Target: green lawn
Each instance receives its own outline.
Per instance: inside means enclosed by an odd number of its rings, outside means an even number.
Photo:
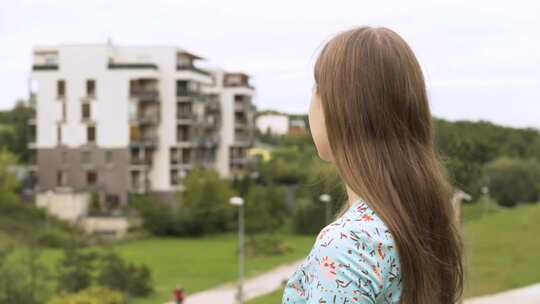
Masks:
[[[464,222],[464,231],[466,247],[466,258],[467,272],[465,280],[465,297],[469,297],[489,294],[540,282],[540,242],[537,238],[540,233],[540,204],[527,205],[512,209],[501,209],[497,211],[489,210],[486,214],[482,215],[481,207],[474,205],[464,207],[463,214],[469,219]],[[282,289],[268,295],[249,301],[249,304],[270,304],[281,303]]]
[[[184,287],[188,294],[210,288],[223,283],[234,281],[237,277],[237,239],[234,233],[200,238],[157,238],[131,242],[113,247],[116,251],[130,262],[146,264],[152,271],[156,292],[152,297],[141,299],[131,299],[130,303],[139,304],[162,303],[170,298],[173,288],[178,284]],[[280,234],[287,243],[292,246],[293,250],[290,254],[280,256],[250,257],[246,258],[246,274],[250,276],[270,269],[280,264],[292,261],[306,256],[314,241],[314,236],[300,236],[285,234]],[[53,268],[62,253],[58,250],[45,250],[42,259]]]
[[[464,231],[467,250],[467,259],[468,271],[465,288],[466,296],[474,296],[492,293],[540,282],[540,242],[537,238],[540,231],[540,204],[534,204],[507,210],[503,210],[484,216],[477,220],[464,224]]]

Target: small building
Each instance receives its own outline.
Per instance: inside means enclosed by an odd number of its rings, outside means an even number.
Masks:
[[[306,125],[307,125],[305,117],[290,117],[288,134],[291,135],[303,135],[307,133],[307,129]]]
[[[256,126],[260,133],[264,134],[275,135],[284,135],[288,133],[289,129],[289,119],[288,115],[282,114],[263,114],[258,116],[256,120]]]

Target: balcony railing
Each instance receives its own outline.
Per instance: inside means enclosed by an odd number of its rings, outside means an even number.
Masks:
[[[59,69],[59,65],[57,64],[35,64],[32,66],[32,70],[35,71],[54,71]]]
[[[143,178],[140,178],[136,180],[132,180],[130,185],[131,187],[131,192],[142,193],[146,192],[150,190],[151,184],[150,180],[148,179],[140,180]]]
[[[157,145],[159,141],[159,137],[156,135],[144,135],[146,136],[141,136],[137,138],[132,138],[131,140],[131,144],[134,145],[142,145],[153,146]]]
[[[176,94],[178,98],[195,97],[200,98],[204,96],[204,95],[201,94],[201,92],[196,90],[184,88],[178,88],[176,92]]]
[[[247,120],[240,120],[236,119],[234,124],[236,129],[245,129],[249,128],[249,124]]]
[[[191,71],[202,74],[208,76],[211,74],[208,71],[198,68],[193,65],[184,65],[178,64],[176,68],[178,72],[179,71],[186,70]]]
[[[135,165],[143,165],[147,166],[152,165],[152,159],[150,158],[146,158],[134,157],[130,159],[130,164]]]
[[[220,138],[219,134],[211,134],[213,135],[209,135],[197,138],[195,141],[197,145],[199,145],[207,147],[211,147],[219,145],[220,143],[221,138]]]
[[[144,89],[132,89],[130,92],[130,97],[133,98],[137,99],[142,102],[145,101],[155,102],[159,101],[159,92],[157,88],[148,88]]]
[[[133,120],[141,124],[158,124],[160,121],[160,117],[159,113],[155,112],[157,113],[145,113],[135,116]]]
[[[196,118],[196,114],[190,111],[178,111],[176,117],[177,115],[177,119],[183,119],[192,120]]]

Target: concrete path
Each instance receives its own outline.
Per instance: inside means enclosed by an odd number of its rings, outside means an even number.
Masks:
[[[468,299],[465,302],[465,304],[506,304],[510,303],[517,304],[540,304],[540,284],[535,284],[526,287],[514,289],[491,295],[484,296]]]
[[[247,300],[270,293],[282,288],[281,282],[291,276],[302,260],[280,266],[270,271],[249,279],[244,282],[244,299]],[[185,299],[185,304],[207,304],[211,303],[228,304],[232,304],[236,303],[237,285],[231,284],[230,283],[215,288],[190,295]]]

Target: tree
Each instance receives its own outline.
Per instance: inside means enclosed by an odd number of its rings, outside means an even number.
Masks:
[[[180,194],[181,208],[180,213],[186,218],[190,217],[193,221],[192,224],[199,229],[203,233],[207,233],[222,232],[231,228],[232,219],[234,212],[234,208],[229,203],[229,198],[235,195],[230,186],[229,181],[220,178],[217,171],[200,168],[196,168],[191,170],[185,180],[185,191]]]
[[[199,222],[196,223],[194,218],[186,212],[181,212],[172,207],[171,204],[160,201],[148,195],[134,195],[130,197],[130,205],[136,209],[143,222],[143,228],[154,235],[163,236],[199,236],[203,234],[202,228]]]
[[[30,118],[34,117],[34,109],[28,105],[26,101],[22,100],[18,100],[15,106],[12,110],[3,112],[0,116],[0,124],[4,126],[4,127],[0,133],[0,146],[4,147],[14,154],[19,156],[19,158],[22,162],[26,162],[29,160],[31,152],[28,148],[28,143],[30,140],[30,132],[28,122]]]
[[[501,157],[492,162],[488,163],[485,167],[486,182],[489,188],[491,195],[496,199],[498,203],[504,206],[514,206],[520,202],[534,202],[538,201],[540,192],[540,162],[535,159],[518,159],[505,157]]]
[[[284,222],[287,215],[287,209],[285,203],[285,195],[282,187],[272,185],[264,186],[254,185],[250,187],[245,200],[245,220],[246,224],[245,229],[248,234],[252,234],[260,232],[266,232],[274,230],[280,227]]]
[[[113,290],[117,290],[133,296],[147,296],[153,291],[151,279],[151,272],[145,265],[137,266],[130,263],[126,263],[121,257],[114,253],[111,252],[101,257],[101,263],[97,277],[97,283],[102,286],[106,287]]]
[[[39,251],[35,248],[29,248],[24,254],[22,263],[15,263],[11,255],[12,251],[8,248],[0,248],[0,303],[14,303],[37,304],[44,303],[49,295],[48,278],[48,270],[39,260]]]
[[[74,241],[69,245],[64,248],[62,260],[61,258],[57,265],[58,280],[57,289],[61,292],[75,293],[88,288],[91,286],[93,279],[93,272],[95,269],[95,263],[98,256],[95,252],[86,250],[83,249],[78,242]]]
[[[319,232],[327,223],[326,215],[328,210],[332,218],[346,203],[347,195],[341,179],[335,167],[329,163],[314,159],[311,166],[308,179],[304,186],[300,189],[299,194],[302,198],[296,206],[293,218],[293,227],[296,232],[310,234]],[[329,194],[331,198],[331,202],[325,203],[320,201],[320,195]],[[330,217],[329,221],[333,220]],[[324,204],[330,204],[329,206]]]

